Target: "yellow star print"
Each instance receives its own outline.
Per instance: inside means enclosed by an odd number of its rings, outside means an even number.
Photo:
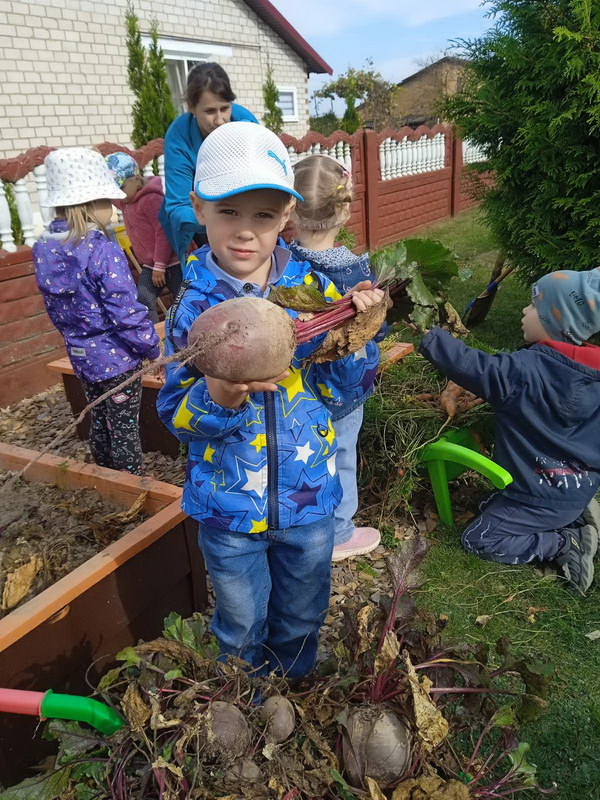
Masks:
[[[181,380],[179,384],[181,388],[186,388],[192,385],[196,379],[194,377],[190,377],[190,378],[185,380]]]
[[[324,296],[333,300],[337,300],[341,298],[341,294],[338,291],[333,281],[324,291]]]
[[[335,432],[332,423],[331,419],[329,419],[328,422],[328,432],[326,436],[324,437],[328,443],[329,447],[330,446],[332,445],[335,438]]]
[[[251,527],[250,533],[260,533],[266,531],[268,526],[266,517],[257,521],[251,519],[252,525],[252,529]]]
[[[224,470],[218,470],[213,473],[213,476],[210,482],[213,487],[213,489],[216,493],[218,487],[222,487],[225,486],[224,474]]]
[[[301,370],[291,367],[289,369],[290,373],[288,377],[278,382],[278,384],[286,389],[288,402],[290,402],[297,394],[302,393],[304,389]]]
[[[203,456],[204,461],[206,461],[212,463],[212,457],[216,450],[211,447],[209,442],[207,443]]]
[[[173,424],[176,429],[185,429],[190,431],[194,430],[190,424],[193,417],[194,413],[187,408],[187,396],[182,401],[173,419]]]
[[[254,446],[257,453],[261,449],[266,446],[266,435],[261,433],[256,435],[255,439],[251,443],[250,441],[250,446]]]
[[[320,391],[322,396],[329,398],[333,398],[333,393],[331,389],[324,384],[320,383],[320,385],[318,382],[317,387],[318,387]]]

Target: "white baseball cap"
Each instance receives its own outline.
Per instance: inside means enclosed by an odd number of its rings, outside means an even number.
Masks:
[[[84,147],[66,147],[53,150],[45,159],[47,186],[47,198],[43,205],[51,208],[77,205],[101,199],[125,199],[126,195],[116,183],[101,153]]]
[[[303,197],[294,190],[294,174],[288,152],[278,136],[261,125],[245,121],[225,123],[209,134],[202,144],[198,153],[194,184],[195,192],[201,199],[215,201],[255,189],[273,189],[282,191],[302,201]]]

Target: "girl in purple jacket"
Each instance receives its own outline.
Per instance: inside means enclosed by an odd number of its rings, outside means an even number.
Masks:
[[[36,281],[51,320],[62,336],[75,373],[82,383],[89,403],[124,381],[138,368],[143,359],[155,360],[159,354],[159,338],[148,316],[148,309],[138,302],[135,285],[125,257],[120,247],[108,238],[105,227],[112,217],[111,200],[123,199],[124,194],[115,183],[101,154],[85,148],[74,147],[55,150],[45,158],[48,189],[47,205],[55,208],[55,219],[33,248]],[[90,445],[93,458],[98,465],[140,474],[142,459],[139,431],[139,415],[141,395],[141,378],[137,380],[93,409],[91,413]]]

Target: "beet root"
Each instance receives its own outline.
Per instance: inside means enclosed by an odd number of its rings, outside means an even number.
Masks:
[[[343,755],[345,767],[351,783],[358,788],[365,786],[365,777],[373,778],[382,788],[394,785],[410,766],[411,752],[410,735],[408,729],[396,714],[382,708],[365,706],[355,710],[349,716],[343,739]]]
[[[226,761],[242,757],[249,746],[251,737],[248,725],[241,711],[233,704],[221,701],[213,701],[205,713],[203,721],[204,736],[208,750],[220,759]]]
[[[288,699],[280,695],[273,695],[266,700],[262,705],[260,710],[262,718],[267,720],[267,724],[265,732],[266,741],[275,744],[279,744],[287,740],[294,730],[295,724],[295,712],[293,707]]]
[[[237,383],[268,380],[277,376],[290,366],[296,346],[294,323],[285,310],[267,300],[259,298],[235,298],[223,302],[206,310],[193,323],[188,334],[188,346],[198,346],[198,353],[194,359],[194,365],[205,375]]]

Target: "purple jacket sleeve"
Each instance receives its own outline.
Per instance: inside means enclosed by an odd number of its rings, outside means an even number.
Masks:
[[[128,349],[141,357],[153,360],[159,356],[159,338],[149,317],[147,308],[138,302],[136,288],[127,261],[119,246],[108,240],[96,265],[96,274],[101,302],[107,317],[115,329],[117,335]]]

